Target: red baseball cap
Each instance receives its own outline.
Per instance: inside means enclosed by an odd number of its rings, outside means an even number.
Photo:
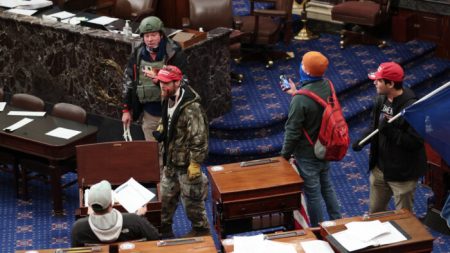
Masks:
[[[380,64],[376,72],[370,73],[369,72],[368,76],[371,80],[384,79],[391,80],[389,81],[399,82],[403,81],[404,73],[402,67],[398,64],[394,62],[387,62]]]
[[[181,70],[177,67],[172,65],[167,65],[160,69],[156,77],[156,79],[166,83],[173,81],[178,81],[182,79],[182,74]]]

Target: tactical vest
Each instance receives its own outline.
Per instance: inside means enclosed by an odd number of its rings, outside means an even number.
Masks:
[[[148,62],[141,59],[139,65],[139,83],[137,86],[137,94],[140,102],[143,103],[152,102],[156,102],[161,101],[160,92],[161,94],[160,87],[154,84],[151,78],[146,77],[143,70],[147,68],[154,68],[158,70],[162,68],[164,64],[164,60],[162,61]]]

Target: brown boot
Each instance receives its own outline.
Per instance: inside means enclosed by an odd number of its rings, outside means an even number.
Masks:
[[[173,238],[175,237],[173,233],[172,226],[171,224],[163,224],[165,225],[161,225],[160,232],[160,238],[163,239],[168,239]]]
[[[193,237],[204,236],[211,235],[210,230],[209,228],[193,228],[190,232],[183,236],[184,238]]]

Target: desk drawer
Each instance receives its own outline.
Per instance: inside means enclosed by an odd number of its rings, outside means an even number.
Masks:
[[[245,200],[228,203],[223,203],[223,219],[230,219],[248,217],[256,215],[265,214],[274,212],[278,212],[289,211],[297,209],[300,207],[300,192],[295,194],[286,195],[267,198]]]

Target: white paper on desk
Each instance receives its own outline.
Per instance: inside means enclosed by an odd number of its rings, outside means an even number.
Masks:
[[[369,241],[362,241],[355,238],[353,233],[348,231],[349,229],[341,231],[337,233],[331,234],[343,247],[349,251],[353,251],[364,248],[372,246],[376,246],[385,245],[407,240],[407,238],[397,229],[389,222],[383,222],[382,224],[388,231],[388,233],[385,233]]]
[[[20,0],[0,0],[0,6],[2,7],[9,8],[13,8],[19,5],[22,1]]]
[[[50,15],[48,15],[48,16],[61,19],[62,20],[70,18],[75,16],[75,14],[70,12],[65,11],[61,11],[61,12],[54,13]]]
[[[117,20],[118,20],[118,18],[114,18],[103,16],[89,20],[88,21],[88,22],[97,24],[102,25],[106,25],[111,23]]]
[[[264,235],[262,234],[258,234],[260,235],[250,236],[235,236],[233,237],[234,245],[234,253],[259,253],[259,250],[264,240]]]
[[[11,111],[7,113],[9,114],[7,115],[12,116],[37,116],[41,117],[45,115],[47,113],[44,111]]]
[[[3,130],[14,131],[20,128],[33,121],[35,119],[26,118],[24,118],[14,124],[10,126],[3,129]]]
[[[375,220],[371,221],[360,221],[350,222],[344,225],[346,226],[350,233],[352,233],[354,237],[362,241],[369,241],[381,235],[389,232],[389,230],[378,220]]]
[[[54,5],[52,1],[44,0],[29,0],[27,1],[20,1],[19,5],[16,5],[23,9],[39,9]]]
[[[303,249],[305,253],[334,253],[333,249],[331,247],[328,242],[320,240],[312,240],[310,241],[304,241],[300,242],[300,244]]]
[[[36,14],[37,10],[31,10],[25,9],[13,8],[15,9],[10,9],[5,11],[8,12],[18,14],[29,16],[32,16],[35,12]]]
[[[69,129],[61,127],[58,127],[46,133],[46,135],[47,135],[59,138],[68,139],[69,139],[81,133],[81,131]]]
[[[119,203],[130,213],[134,213],[140,208],[149,202],[149,201],[156,195],[136,181],[134,178],[130,178],[129,180],[115,189],[116,197]]]
[[[0,102],[0,111],[3,111],[6,105],[6,102]]]

